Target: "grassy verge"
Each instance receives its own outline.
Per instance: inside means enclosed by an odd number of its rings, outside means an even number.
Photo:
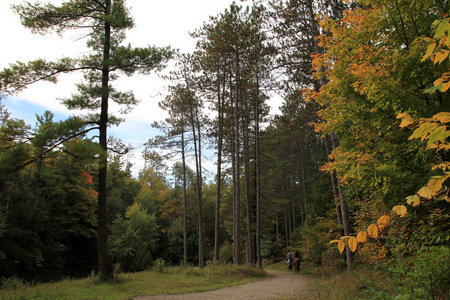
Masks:
[[[0,291],[0,299],[120,299],[124,299],[139,295],[174,294],[180,294],[218,289],[225,286],[229,286],[241,284],[265,278],[268,276],[263,270],[244,266],[226,265],[228,266],[210,266],[204,269],[187,268],[179,267],[167,268],[162,272],[150,271],[135,273],[121,274],[117,275],[115,279],[107,282],[101,282],[95,277],[79,280],[66,280],[54,283],[33,285],[17,284],[4,287]]]
[[[318,268],[307,262],[303,262],[300,269],[300,275],[308,276],[308,281],[306,289],[297,291],[292,297],[282,299],[303,299],[307,300],[314,299],[318,300],[349,299],[390,299],[395,298],[395,286],[389,279],[391,275],[385,272],[376,270],[371,267],[357,267],[352,271],[344,270],[340,271],[328,276],[323,276]],[[265,268],[285,272],[289,272],[286,263],[283,261],[268,266]]]

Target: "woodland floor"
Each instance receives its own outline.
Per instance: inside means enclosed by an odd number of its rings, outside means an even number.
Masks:
[[[132,299],[139,300],[170,300],[174,299],[178,300],[185,299],[194,299],[198,300],[207,299],[222,299],[227,300],[232,299],[236,300],[241,299],[297,299],[298,295],[301,290],[306,290],[307,285],[310,280],[309,278],[292,272],[289,273],[271,270],[265,270],[270,276],[270,278],[242,285],[223,288],[216,290],[204,292],[176,295],[168,295],[138,296]],[[295,286],[296,290],[292,290]]]

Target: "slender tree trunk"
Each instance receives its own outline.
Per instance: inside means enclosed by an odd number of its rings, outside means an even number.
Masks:
[[[257,78],[256,104],[255,107],[255,162],[256,184],[256,200],[257,204],[256,221],[256,244],[257,266],[258,268],[262,268],[261,242],[261,208],[260,185],[260,159],[259,155],[260,147],[259,142],[260,144],[259,131],[259,75]]]
[[[292,228],[291,213],[290,209],[287,209],[288,218],[289,232],[289,244],[292,248],[293,243],[292,236]]]
[[[107,62],[109,61],[110,55],[111,24],[105,20],[105,25],[104,29],[105,37],[103,53],[102,80],[102,85],[101,108],[99,126],[99,140],[100,146],[103,151],[102,155],[100,157],[98,179],[98,224],[97,228],[98,238],[98,259],[99,275],[103,280],[107,280],[113,276],[112,269],[112,263],[107,250],[107,212],[106,208],[107,194],[107,136],[108,114],[109,82],[109,67]],[[106,11],[106,15],[109,16],[111,12],[111,0],[105,0]]]
[[[301,162],[301,171],[303,191],[303,203],[304,209],[303,207],[304,213],[304,224],[302,224],[306,227],[308,224],[307,219],[308,221],[307,200],[307,194],[306,177],[306,173],[304,163],[302,159]]]
[[[240,254],[240,132],[239,123],[240,115],[239,111],[240,109],[239,105],[240,101],[239,70],[239,56],[237,53],[236,57],[235,84],[235,94],[234,117],[234,128],[235,126],[234,135],[235,140],[234,143],[235,169],[234,180],[234,222],[234,253],[235,251],[234,263],[239,265],[241,263]]]
[[[196,104],[194,108],[195,114],[192,119],[193,123],[194,143],[194,148],[196,164],[197,183],[198,203],[198,229],[199,239],[198,243],[199,249],[199,267],[202,268],[204,267],[203,241],[203,218],[202,213],[203,215],[202,194],[202,178],[201,155],[201,142],[200,123],[198,119],[198,114],[197,107]],[[197,130],[198,137],[196,137],[196,132]]]
[[[225,87],[225,76],[226,68],[224,68],[224,83],[222,87],[223,91],[221,95],[220,76],[220,69],[218,75],[218,85],[217,89],[218,95],[218,142],[217,170],[216,181],[216,197],[215,220],[215,230],[214,253],[214,260],[216,264],[219,263],[220,258],[219,255],[220,246],[219,242],[220,224],[220,209],[221,187],[221,172],[222,154],[223,132],[223,126],[224,110],[223,103],[224,105]]]
[[[339,196],[340,200],[343,226],[344,228],[344,234],[345,236],[349,236],[351,232],[349,214],[347,202],[345,200],[344,194],[341,185],[339,177],[339,173],[338,172],[336,173],[337,177],[337,183]],[[349,248],[347,244],[346,245],[346,249],[347,265],[348,269],[351,269],[353,264],[353,253]],[[331,138],[333,149],[336,149],[338,146],[338,142],[334,134],[333,135],[332,133]]]
[[[181,135],[182,141],[181,150],[182,154],[183,176],[183,263],[186,268],[187,266],[188,245],[187,242],[187,193],[186,170],[186,163],[185,152],[184,123],[184,112],[183,114],[182,119],[183,127]]]
[[[285,235],[286,243],[286,247],[289,248],[289,240],[288,223],[288,219],[286,211],[286,207],[284,210],[285,227]]]
[[[276,210],[275,212],[275,216],[276,220],[275,218],[276,233],[277,241],[279,241],[280,234],[279,229],[279,224],[278,211]]]
[[[335,172],[330,172],[332,187],[334,200],[336,211],[337,219],[337,223],[339,226],[342,222],[341,210],[340,209],[339,197],[337,189],[336,177]],[[327,136],[324,138],[327,155],[328,162],[330,163],[331,161],[330,154],[331,156],[331,151],[328,140]]]
[[[244,162],[245,184],[246,206],[246,252],[246,258],[247,264],[251,264],[253,260],[252,255],[253,254],[252,247],[251,221],[250,196],[250,184],[249,149],[248,151],[249,145],[249,135],[248,128],[249,124],[248,117],[248,107],[246,103],[241,107],[244,107],[244,112],[241,114],[243,115],[242,120],[244,143],[243,147],[244,151]]]

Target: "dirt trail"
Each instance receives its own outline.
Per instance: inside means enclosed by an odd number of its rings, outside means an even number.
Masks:
[[[256,299],[260,300],[265,299],[275,299],[291,296],[294,292],[291,288],[296,287],[296,290],[306,289],[308,278],[298,274],[269,270],[265,271],[271,276],[270,278],[242,285],[223,288],[217,290],[179,295],[166,295],[144,296],[139,296],[132,299],[138,300],[182,300],[197,299],[195,300],[210,299],[237,300]]]

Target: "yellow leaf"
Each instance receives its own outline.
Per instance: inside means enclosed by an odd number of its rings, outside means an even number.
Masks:
[[[344,240],[340,240],[338,244],[338,248],[341,254],[343,253],[341,252],[343,252],[345,248],[345,244]]]
[[[378,228],[379,226],[379,231],[382,231],[388,226],[389,222],[389,217],[388,215],[384,215],[380,217],[377,222]]]
[[[415,195],[411,196],[408,196],[406,199],[408,204],[413,206],[414,207],[418,206],[419,204],[420,206],[420,200],[419,196]]]
[[[442,180],[442,176],[437,176],[429,180],[428,184],[428,188],[432,191],[433,194],[436,194],[441,190],[443,182]]]
[[[435,86],[437,86],[445,80],[441,77],[437,79],[436,79],[433,84]]]
[[[341,241],[339,240],[332,240],[328,243],[331,244],[338,243]]]
[[[450,122],[450,113],[448,112],[442,112],[433,116],[433,119],[434,121],[438,121],[442,123],[446,123]]]
[[[357,242],[361,243],[365,243],[367,240],[367,233],[366,231],[362,231],[358,233],[356,237]]]
[[[431,42],[427,49],[427,51],[424,57],[425,59],[431,55],[435,49],[436,48],[436,44],[433,40],[432,44]]]
[[[378,236],[378,226],[376,224],[373,224],[369,225],[369,226],[367,230],[368,234],[371,238],[377,238]]]
[[[356,238],[352,236],[348,240],[348,245],[351,251],[354,252],[356,251],[357,247],[357,243]]]
[[[398,205],[398,206],[393,207],[393,211],[398,214],[401,218],[402,217],[406,216],[407,212],[407,210],[406,206],[402,205]]]
[[[418,195],[424,198],[430,199],[435,195],[431,189],[427,187],[425,187],[421,188],[418,192]]]
[[[444,83],[441,88],[441,92],[446,92],[450,87],[450,81],[449,81],[445,83]]]
[[[409,119],[408,117],[403,118],[402,123],[401,121],[400,127],[403,128],[407,126],[408,126],[413,123],[413,122],[410,116],[409,115]]]

